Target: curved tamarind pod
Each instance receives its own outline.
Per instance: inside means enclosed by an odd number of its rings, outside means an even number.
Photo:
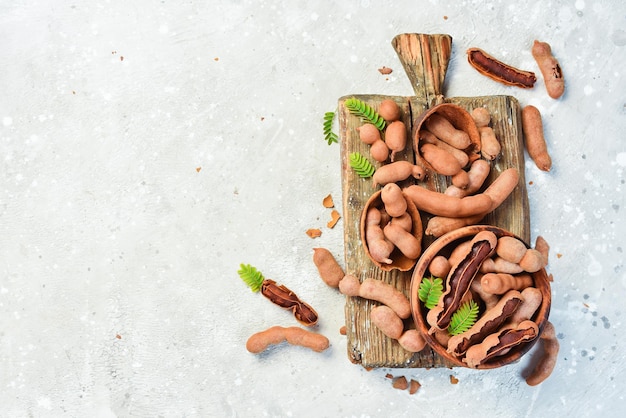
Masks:
[[[525,88],[532,88],[536,80],[536,75],[530,71],[524,71],[504,63],[491,56],[481,49],[477,48],[469,48],[467,51],[468,61],[472,67],[482,74],[496,81],[509,85]]]
[[[391,308],[400,318],[405,319],[409,318],[411,315],[411,308],[409,300],[404,294],[392,285],[377,279],[370,278],[366,278],[361,284],[359,291],[359,296],[363,298],[377,301]]]
[[[518,324],[526,320],[530,320],[541,304],[543,299],[541,291],[534,287],[528,287],[520,292],[524,301],[507,321],[507,327],[514,327]]]
[[[401,347],[410,352],[418,352],[422,350],[426,345],[426,341],[421,333],[415,329],[408,329],[397,339]]]
[[[503,354],[518,345],[532,340],[536,338],[539,332],[537,324],[532,321],[528,320],[520,323],[517,327],[503,329],[487,336],[482,343],[471,346],[467,351],[463,360],[470,368],[475,368],[495,357]]]
[[[552,53],[551,47],[548,43],[535,40],[534,41],[531,52],[537,63],[544,79],[544,83],[549,96],[554,99],[560,98],[564,92],[564,80],[561,68],[557,60]]]
[[[361,284],[358,278],[352,275],[347,275],[339,282],[339,291],[343,294],[349,296],[358,296],[365,299],[374,300],[388,306],[402,319],[408,319],[411,315],[411,306],[408,298],[399,290],[392,285],[383,281],[371,278],[366,278]]]
[[[520,265],[518,264],[507,261],[500,257],[496,257],[486,260],[481,266],[480,272],[485,273],[502,273],[515,274],[520,273],[524,271]]]
[[[318,320],[318,314],[311,306],[299,299],[299,297],[292,291],[283,285],[278,286],[275,281],[269,279],[265,279],[262,284],[261,289],[261,293],[267,298],[275,304],[285,309],[291,309],[296,320],[306,326],[312,326],[316,324]]]
[[[473,195],[460,198],[447,195],[443,193],[427,189],[418,185],[412,185],[402,189],[405,193],[413,202],[418,209],[432,214],[437,216],[454,217],[465,217],[483,213],[489,210],[492,205],[492,201],[490,197],[484,194]]]
[[[485,304],[485,310],[489,310],[497,304],[500,299],[499,295],[495,295],[484,291],[482,288],[478,274],[477,276],[472,282],[470,289],[472,293],[478,296]]]
[[[372,323],[386,336],[393,339],[399,339],[404,330],[404,325],[402,319],[389,307],[385,305],[380,305],[372,308],[370,312],[370,318]]]
[[[285,341],[293,345],[297,345],[309,348],[317,352],[323,351],[329,347],[330,343],[327,337],[309,331],[298,327],[289,327],[273,326],[266,330],[253,334],[247,341],[246,348],[249,352],[257,354],[265,350],[271,345],[278,344]]]
[[[431,326],[429,333],[434,333],[437,329],[442,330],[449,326],[452,316],[459,306],[463,298],[468,291],[472,281],[478,272],[480,265],[494,250],[497,243],[497,237],[491,231],[481,231],[472,238],[472,244],[465,256],[462,260],[453,266],[446,279],[446,289],[441,296],[438,303],[427,315],[427,321]]]
[[[339,282],[345,275],[343,270],[330,251],[326,248],[318,247],[319,248],[314,248],[313,261],[321,278],[327,285],[336,288]]]
[[[519,291],[511,290],[503,295],[495,306],[485,311],[478,321],[466,331],[460,334],[452,336],[448,343],[447,352],[457,356],[463,355],[469,347],[482,341],[489,335],[496,331],[518,308],[523,301],[522,295]]]
[[[495,180],[487,187],[483,193],[491,198],[492,204],[488,210],[480,214],[462,217],[436,216],[432,217],[428,222],[425,234],[439,237],[448,232],[461,227],[478,223],[489,213],[497,209],[513,191],[517,187],[519,180],[519,173],[516,168],[512,167],[501,172]]]
[[[469,157],[467,153],[461,149],[455,147],[440,139],[431,132],[425,129],[422,129],[417,132],[417,139],[416,144],[420,139],[424,143],[428,143],[436,146],[440,148],[445,150],[453,155],[457,160],[462,168],[468,165],[469,161]]]
[[[483,159],[477,159],[471,164],[468,172],[469,182],[465,189],[452,185],[446,188],[444,194],[461,198],[470,195],[474,194],[479,191],[490,172],[491,168],[490,163]]]
[[[523,274],[513,275],[505,273],[485,273],[481,279],[481,287],[486,292],[494,294],[501,295],[511,290],[522,290],[533,285],[534,283],[530,274]]]
[[[552,372],[556,364],[559,347],[559,343],[557,339],[554,327],[552,323],[548,321],[545,324],[542,332],[540,338],[543,343],[543,356],[526,378],[526,383],[530,386],[536,386],[545,380]]]
[[[373,186],[384,185],[401,181],[406,179],[412,176],[416,179],[420,180],[425,177],[425,171],[420,165],[415,165],[408,161],[396,161],[391,163],[383,165],[376,170],[372,176],[373,182]]]

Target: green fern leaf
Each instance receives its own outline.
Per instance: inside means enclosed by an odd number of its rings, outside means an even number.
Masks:
[[[452,335],[458,335],[468,330],[477,320],[479,312],[479,307],[477,303],[472,300],[469,300],[462,305],[452,316],[448,331]]]
[[[418,291],[418,295],[421,302],[422,301],[427,309],[431,309],[435,307],[438,303],[439,299],[443,292],[443,282],[441,278],[424,278],[420,284]]]
[[[375,171],[374,167],[363,155],[358,152],[352,152],[349,157],[349,162],[350,166],[354,169],[359,176],[363,178],[368,178],[372,176]]]
[[[373,124],[381,131],[385,130],[386,125],[385,121],[374,109],[364,102],[358,99],[354,98],[350,98],[344,101],[345,105],[351,113]]]
[[[325,112],[324,117],[323,130],[325,139],[330,146],[333,143],[338,143],[338,136],[332,131],[332,127],[333,121],[335,114],[335,112]]]
[[[260,289],[265,278],[264,278],[263,274],[254,267],[249,264],[241,264],[238,273],[241,279],[251,288],[253,292],[258,292]]]

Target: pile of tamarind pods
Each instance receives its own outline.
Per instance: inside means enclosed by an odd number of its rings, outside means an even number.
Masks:
[[[430,346],[439,354],[454,364],[466,367],[484,369],[499,367],[514,362],[527,352],[537,340],[548,321],[551,302],[551,293],[549,279],[545,270],[548,260],[549,246],[540,236],[534,248],[530,248],[520,239],[507,231],[491,226],[468,226],[449,233],[434,242],[424,253],[418,262],[413,273],[411,287],[412,312],[418,328]],[[478,320],[467,330],[454,336],[447,331],[451,316],[461,304],[471,299],[480,307]],[[429,310],[417,297],[419,286],[424,277],[438,277],[443,279],[444,290],[436,306]],[[543,380],[552,372],[544,367],[533,371],[529,379],[536,382]]]

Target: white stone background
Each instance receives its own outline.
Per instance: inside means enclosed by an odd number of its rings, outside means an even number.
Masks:
[[[624,303],[626,276],[624,269],[626,131],[626,3],[619,1],[295,1],[79,1],[5,0],[0,3],[0,171],[0,417],[414,417],[578,417],[617,416],[624,403]],[[557,330],[561,348],[553,375],[538,387],[528,387],[520,376],[526,362],[487,372],[462,369],[365,369],[349,362],[343,335],[343,297],[320,281],[311,259],[313,246],[328,247],[340,260],[343,256],[342,221],[333,231],[324,227],[330,213],[320,205],[327,193],[341,201],[339,145],[327,146],[321,133],[323,112],[334,110],[339,97],[350,94],[412,95],[411,86],[390,43],[393,36],[403,32],[446,33],[453,36],[453,51],[444,93],[448,96],[510,95],[541,110],[554,169],[546,174],[526,164],[533,238],[541,233],[551,245],[549,272],[554,275],[551,319]],[[332,347],[322,354],[282,344],[259,356],[245,351],[248,336],[272,325],[298,326],[290,314],[250,291],[236,275],[240,263],[249,263],[292,289],[317,309],[321,319],[316,331],[328,336]],[[566,95],[556,102],[546,95],[541,79],[532,91],[499,85],[468,67],[464,50],[475,45],[516,66],[537,71],[529,49],[534,38],[550,42],[568,82]],[[386,373],[418,380],[423,385],[416,395],[393,389]],[[303,231],[320,226],[324,235],[313,241]],[[383,65],[395,70],[387,77],[377,71]],[[451,385],[450,373],[460,380]]]

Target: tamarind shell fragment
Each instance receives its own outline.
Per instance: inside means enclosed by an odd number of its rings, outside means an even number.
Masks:
[[[277,285],[276,282],[270,279],[265,279],[262,284],[261,289],[261,293],[273,303],[283,308],[292,310],[294,316],[296,320],[306,326],[314,326],[318,321],[318,314],[311,306],[304,302],[292,291],[283,285]]]

